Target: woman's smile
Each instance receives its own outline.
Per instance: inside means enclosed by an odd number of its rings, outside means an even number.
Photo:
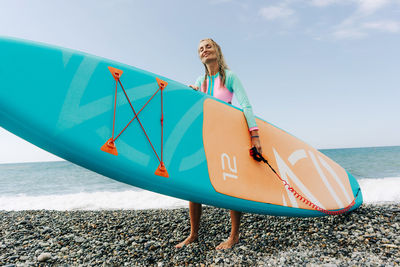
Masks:
[[[199,45],[198,51],[200,58],[203,63],[205,63],[204,60],[214,59],[218,58],[216,56],[216,50],[215,48],[209,40],[203,40]]]
[[[202,57],[208,57],[210,53],[206,52],[205,51],[202,55]]]

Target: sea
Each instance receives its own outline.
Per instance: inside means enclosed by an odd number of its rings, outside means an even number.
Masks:
[[[52,162],[0,164],[0,210],[10,211],[25,210],[101,210],[124,209],[138,210],[143,209],[167,209],[187,207],[188,202],[183,200],[151,192],[118,182],[66,161]],[[356,177],[361,187],[365,203],[375,204],[400,203],[400,145],[387,147],[352,148],[336,149],[324,149],[320,151],[338,163]]]

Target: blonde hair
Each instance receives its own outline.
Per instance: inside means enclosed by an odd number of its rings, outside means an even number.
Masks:
[[[210,41],[212,44],[216,49],[217,62],[218,66],[218,70],[220,74],[222,83],[222,85],[225,85],[226,76],[225,73],[225,69],[229,69],[229,68],[226,63],[221,49],[219,45],[212,39],[211,38],[207,38],[202,40],[199,42],[206,41]],[[210,74],[206,65],[206,64],[203,63],[203,64],[205,68],[205,74],[204,83],[206,82],[207,76],[210,76]]]

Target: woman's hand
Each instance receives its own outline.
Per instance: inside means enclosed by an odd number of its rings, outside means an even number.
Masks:
[[[197,91],[199,90],[199,87],[192,85],[190,85],[188,86]]]
[[[250,134],[251,136],[251,143],[252,147],[256,147],[257,151],[261,154],[262,154],[262,149],[260,141],[259,136],[258,130],[253,130],[253,132],[252,130]]]

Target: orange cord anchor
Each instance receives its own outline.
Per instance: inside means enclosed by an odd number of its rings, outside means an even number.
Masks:
[[[169,84],[168,83],[156,77],[156,80],[158,84],[160,89],[162,90],[166,88],[165,87]]]
[[[114,138],[110,138],[101,148],[102,151],[112,154],[116,156],[118,155],[117,149],[115,145],[115,143],[113,139]]]
[[[169,175],[163,162],[161,162],[155,172],[156,175],[168,178],[169,176]]]
[[[121,76],[123,72],[122,70],[117,69],[110,66],[108,68],[115,80],[118,81]]]

